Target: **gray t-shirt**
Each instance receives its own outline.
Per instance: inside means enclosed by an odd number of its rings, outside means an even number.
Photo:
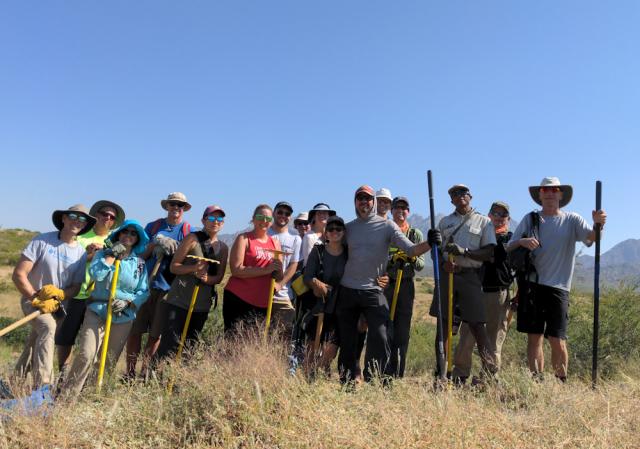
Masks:
[[[389,246],[392,244],[410,256],[414,256],[412,250],[414,245],[404,234],[394,222],[377,216],[370,216],[365,219],[358,218],[346,224],[346,240],[348,247],[348,258],[341,284],[346,287],[354,289],[367,290],[374,289],[381,290],[376,281],[377,277],[385,273],[388,257]]]
[[[54,231],[37,235],[23,250],[22,255],[34,263],[33,267],[27,277],[33,287],[38,290],[45,285],[51,284],[59,288],[64,289],[75,284],[81,284],[85,278],[86,256],[85,249],[77,242],[71,245],[65,243],[58,238],[58,231]]]
[[[538,233],[541,246],[532,252],[533,258],[533,264],[536,270],[538,283],[563,290],[570,291],[575,259],[575,242],[581,242],[588,246],[593,243],[587,239],[593,228],[577,213],[560,211],[558,216],[544,216],[540,211],[540,224]],[[531,235],[532,222],[528,213],[522,220],[513,234],[509,244],[522,238],[523,234]],[[530,279],[536,281],[535,274]]]
[[[283,264],[283,270],[285,272],[290,263],[294,263],[299,262],[300,256],[301,238],[297,235],[291,234],[288,230],[284,232],[277,234],[270,228],[268,232],[271,236],[275,237],[280,243],[282,251],[293,254],[284,257]],[[282,287],[279,291],[274,293],[274,302],[289,302],[293,297],[289,282]]]

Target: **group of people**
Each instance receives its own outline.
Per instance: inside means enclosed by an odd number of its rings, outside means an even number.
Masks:
[[[290,230],[294,209],[287,201],[256,206],[251,217],[251,228],[237,236],[230,250],[218,237],[226,219],[224,210],[215,204],[204,208],[199,231],[184,220],[184,213],[192,208],[185,195],[176,191],[160,202],[167,215],[143,226],[136,220],[126,219],[124,210],[116,202],[101,200],[88,209],[80,204],[53,213],[52,220],[57,231],[39,234],[26,246],[12,276],[25,314],[41,312],[31,323],[31,332],[15,369],[23,377],[31,370],[35,386],[54,383],[54,346],[57,350],[59,374],[56,385],[60,396],[76,397],[82,390],[95,365],[104,337],[109,300],[112,296],[107,368],[110,372],[126,347],[126,380],[155,369],[161,360],[175,355],[185,329],[187,346],[197,340],[217,299],[216,286],[222,282],[228,264],[231,276],[224,287],[222,308],[225,336],[236,339],[241,330],[261,325],[267,316],[284,340],[290,343],[294,369],[302,361],[306,373],[314,376],[319,368],[328,372],[336,355],[340,381],[350,384],[363,379],[402,377],[405,372],[415,294],[414,275],[425,267],[424,254],[437,247],[441,280],[453,276],[453,321],[460,336],[449,375],[460,385],[470,377],[472,352],[477,344],[483,376],[494,377],[499,369],[501,348],[509,326],[510,289],[515,277],[509,253],[528,252],[531,268],[520,281],[517,327],[528,335],[528,363],[533,374],[543,372],[543,336],[549,339],[555,376],[566,380],[568,358],[566,344],[568,305],[576,241],[589,245],[595,238],[595,231],[580,215],[562,210],[572,197],[572,187],[546,177],[540,185],[529,187],[531,198],[543,208],[526,216],[513,233],[509,231],[509,206],[500,200],[493,203],[487,216],[471,208],[471,189],[460,183],[448,189],[454,211],[428,232],[426,242],[421,231],[409,224],[410,204],[408,198],[363,185],[353,195],[356,219],[345,223],[328,204],[322,202],[297,215]],[[439,295],[434,295],[430,313],[447,324],[449,282],[441,282]],[[592,211],[595,225],[602,227],[607,219],[604,211]],[[440,341],[447,340],[449,332],[436,337],[436,352]],[[145,332],[148,336],[144,350],[141,345]],[[359,364],[364,349],[364,366]],[[78,345],[71,360],[72,347]]]

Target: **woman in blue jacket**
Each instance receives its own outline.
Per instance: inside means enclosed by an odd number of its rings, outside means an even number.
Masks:
[[[147,300],[149,293],[147,275],[144,261],[140,256],[144,251],[149,239],[141,225],[136,220],[127,220],[108,237],[113,244],[112,248],[99,251],[94,257],[89,269],[89,275],[96,284],[88,302],[84,320],[80,333],[79,351],[75,358],[61,390],[62,394],[74,397],[80,393],[103,344],[109,294],[114,273],[116,259],[121,260],[115,295],[112,305],[112,320],[106,369],[112,371],[124,347],[134,319],[139,308]]]

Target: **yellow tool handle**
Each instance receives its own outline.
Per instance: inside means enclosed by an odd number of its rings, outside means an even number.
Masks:
[[[390,312],[390,318],[393,322],[395,315],[400,288],[403,275],[403,269],[399,268],[397,271],[396,284],[395,282],[394,290]]]
[[[453,337],[452,333],[453,327],[453,283],[454,279],[453,272],[449,272],[448,275],[448,328],[447,351],[447,371],[450,373],[452,370],[452,343]],[[454,256],[450,254],[448,256],[448,261],[453,264],[454,261]]]
[[[105,368],[109,341],[112,318],[112,304],[115,297],[120,268],[120,259],[115,259],[115,268],[111,284],[110,292],[107,307],[107,311],[105,327],[105,332],[103,340],[100,361],[97,383],[97,390],[99,394],[102,387]]]
[[[267,307],[265,326],[264,335],[264,341],[266,342],[270,326],[271,317],[272,311],[275,286],[275,278],[272,277],[270,282],[269,291],[269,295]]]
[[[19,320],[0,330],[0,337],[5,335],[11,331],[34,319],[43,313],[37,310]]]
[[[176,362],[179,364],[186,339],[186,337],[193,311],[195,307],[196,300],[199,292],[200,284],[201,283],[197,282],[193,290],[192,296],[182,332],[177,352],[176,353]],[[174,383],[175,375],[176,374],[172,374],[169,382],[167,388],[168,393],[172,395]]]

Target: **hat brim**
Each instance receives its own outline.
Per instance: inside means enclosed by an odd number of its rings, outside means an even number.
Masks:
[[[133,227],[138,234],[138,240],[136,244],[133,249],[133,252],[138,255],[142,254],[150,240],[146,232],[139,222],[135,220],[127,220],[122,223],[122,225],[116,229],[112,231],[108,238],[114,245],[119,239],[119,235],[122,230],[129,227]]]
[[[52,221],[55,227],[60,231],[62,231],[64,224],[62,220],[63,215],[72,213],[77,214],[81,214],[87,218],[87,223],[78,234],[79,235],[85,234],[91,230],[96,223],[96,219],[92,216],[83,212],[74,210],[55,210],[52,215]]]
[[[119,227],[124,221],[126,217],[125,213],[122,207],[115,203],[111,201],[105,200],[100,200],[92,205],[89,214],[95,217],[100,210],[105,207],[110,207],[116,210],[116,217],[114,225],[115,227]]]
[[[329,216],[330,217],[331,217],[336,215],[336,211],[332,210],[320,209],[322,210],[313,210],[309,211],[309,216],[308,221],[311,222],[313,221],[317,212],[328,212]]]
[[[560,209],[565,206],[570,202],[572,198],[573,192],[572,186],[568,185],[555,185],[547,187],[559,187],[562,193],[563,191],[563,196],[559,204]],[[530,195],[534,202],[541,206],[542,206],[539,196],[539,189],[545,186],[530,186],[529,191]]]
[[[172,202],[179,202],[185,204],[184,208],[183,208],[185,212],[189,211],[192,207],[190,203],[184,201],[163,199],[160,204],[163,209],[168,210],[168,208],[167,203]]]

